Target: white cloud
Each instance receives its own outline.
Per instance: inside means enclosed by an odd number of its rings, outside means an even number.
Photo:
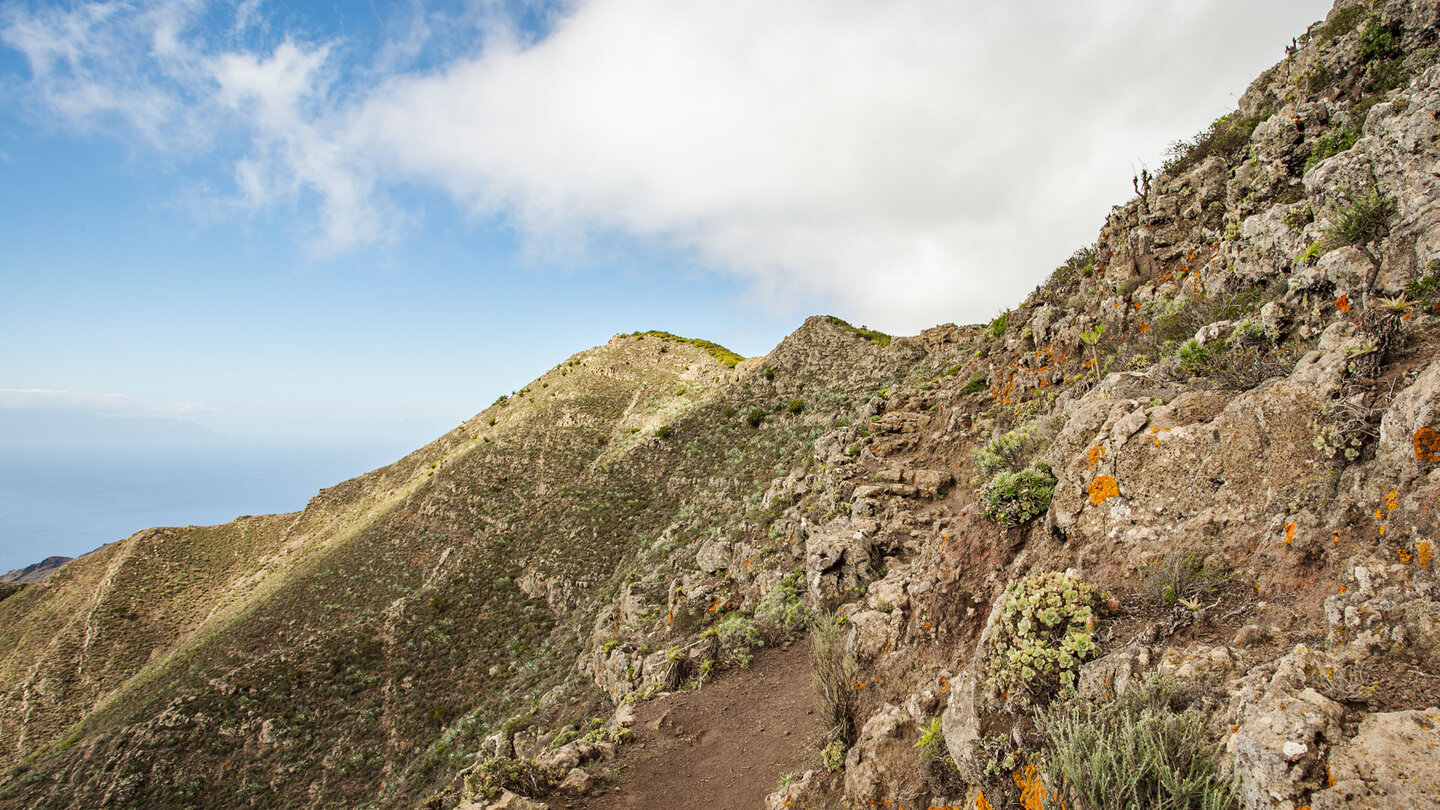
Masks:
[[[36,389],[0,389],[0,410],[86,413],[95,415],[135,417],[173,417],[191,415],[220,413],[220,408],[201,403],[138,397],[128,395]]]
[[[574,7],[545,38],[533,44],[497,20],[494,2],[472,17],[484,45],[422,69],[410,69],[443,25],[420,3],[409,4],[370,68],[348,63],[332,43],[309,44],[300,36],[264,50],[201,40],[194,2],[156,2],[125,18],[131,37],[109,33],[116,3],[12,18],[3,38],[29,58],[39,91],[57,113],[73,124],[117,114],[144,136],[163,143],[164,124],[183,120],[194,133],[218,116],[236,126],[246,145],[232,167],[238,192],[249,206],[289,204],[314,194],[319,248],[334,252],[395,233],[409,214],[387,198],[387,189],[417,182],[442,189],[467,210],[510,217],[534,244],[572,243],[587,233],[610,232],[673,244],[715,267],[751,279],[760,296],[827,295],[842,313],[902,332],[943,320],[981,320],[1014,301],[1074,248],[1092,239],[1107,209],[1128,194],[1128,168],[1227,109],[1248,80],[1280,55],[1283,44],[1329,8],[1326,0],[1130,0],[995,2],[814,0],[694,0],[590,0]],[[107,82],[99,66],[149,61],[148,78]],[[254,29],[267,7],[246,0],[236,14],[236,30]]]

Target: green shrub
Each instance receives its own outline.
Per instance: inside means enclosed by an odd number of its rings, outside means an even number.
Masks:
[[[1323,241],[1326,248],[1331,250],[1346,246],[1356,247],[1370,262],[1374,270],[1368,283],[1373,283],[1373,278],[1381,263],[1376,249],[1379,243],[1389,235],[1391,222],[1399,210],[1396,202],[1375,189],[1368,194],[1357,197],[1345,192],[1345,204],[1323,230]]]
[[[1175,810],[1232,810],[1236,801],[1235,779],[1221,776],[1222,746],[1207,739],[1208,716],[1200,709],[1192,693],[1154,676],[1129,688],[1123,696],[1101,701],[1072,699],[1051,706],[1036,717],[1046,761],[1047,783],[1062,796],[1066,806],[1091,810],[1129,810],[1133,808],[1171,808]]]
[[[765,412],[760,406],[751,406],[748,410],[746,416],[747,423],[752,427],[758,428],[765,418]]]
[[[1050,504],[1057,480],[1044,463],[1018,471],[997,472],[983,487],[979,497],[982,511],[985,517],[1002,526],[1016,526],[1021,525],[1045,513]]]
[[[1316,36],[1328,43],[1344,36],[1359,27],[1368,18],[1370,11],[1363,5],[1359,4],[1336,10],[1327,22],[1317,28]]]
[[[1229,162],[1233,162],[1247,146],[1255,128],[1266,117],[1264,113],[1247,118],[1238,112],[1232,112],[1217,119],[1206,129],[1188,141],[1176,141],[1169,147],[1162,171],[1171,175],[1183,173],[1213,155],[1224,157]]]
[[[1337,128],[1316,139],[1311,152],[1304,165],[1304,171],[1308,172],[1315,166],[1327,159],[1350,149],[1358,141],[1362,133],[1361,128],[1358,124],[1350,127]]]
[[[764,629],[766,634],[777,639],[805,627],[809,623],[810,615],[804,605],[801,592],[805,570],[801,569],[782,580],[763,596],[756,607],[755,616]]]
[[[794,399],[789,402],[786,407],[787,412],[792,415],[797,415],[803,411],[804,407],[804,401],[801,399]]]
[[[1361,33],[1358,45],[1358,55],[1362,63],[1370,63],[1397,59],[1405,55],[1400,41],[1403,30],[1399,24],[1382,25],[1377,17],[1372,16],[1367,22]]]
[[[1008,313],[1002,313],[989,323],[986,329],[986,334],[991,338],[999,338],[1005,333],[1008,327]]]
[[[544,767],[531,760],[506,757],[496,757],[486,760],[464,779],[465,796],[493,799],[503,790],[508,790],[523,796],[535,798],[543,795],[554,789],[564,777],[563,773],[556,769]]]
[[[1181,344],[1177,352],[1177,359],[1179,367],[1187,373],[1196,376],[1202,376],[1208,371],[1211,359],[1210,350],[1193,337]]]
[[[1092,656],[1097,648],[1093,638],[1102,596],[1097,587],[1060,572],[1052,572],[1024,579],[1006,588],[987,670],[987,683],[1005,693],[1007,706],[1042,705],[1060,688],[1074,686],[1080,664]]]
[[[987,382],[986,375],[977,373],[971,376],[964,385],[960,389],[960,394],[970,394],[977,393],[983,390],[987,387]]]
[[[1413,302],[1422,307],[1432,307],[1440,305],[1440,262],[1432,262],[1425,274],[1414,279],[1406,285],[1405,293]]]
[[[656,430],[654,435],[661,440],[669,438],[673,432],[672,426],[667,424],[661,426]]]
[[[836,773],[844,767],[847,750],[846,744],[841,739],[834,739],[821,750],[820,756],[822,764],[828,773]]]
[[[920,750],[925,759],[933,761],[948,758],[948,752],[944,738],[941,718],[937,716],[926,726],[922,730],[920,735],[915,744],[916,748]]]
[[[989,477],[1003,471],[1015,471],[1023,468],[1028,460],[1031,448],[1028,432],[1023,429],[1016,429],[991,438],[982,447],[972,450],[972,456],[982,477]]]

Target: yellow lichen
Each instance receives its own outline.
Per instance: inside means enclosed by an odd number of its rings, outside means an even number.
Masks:
[[[1106,475],[1100,475],[1087,487],[1090,503],[1097,506],[1109,499],[1119,495],[1118,484],[1114,477]]]
[[[1421,427],[1414,435],[1414,449],[1417,460],[1429,462],[1440,462],[1440,433],[1428,427]]]

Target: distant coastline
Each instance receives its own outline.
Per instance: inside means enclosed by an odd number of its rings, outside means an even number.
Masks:
[[[52,557],[76,557],[150,526],[219,524],[244,515],[299,511],[322,487],[327,487],[398,459],[406,452],[400,446],[280,443],[258,443],[231,439],[206,431],[204,438],[193,440],[0,440],[0,572],[22,569]]]

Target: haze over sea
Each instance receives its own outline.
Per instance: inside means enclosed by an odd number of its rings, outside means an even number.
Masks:
[[[201,441],[48,442],[0,441],[0,574],[56,555],[77,556],[151,526],[218,524],[246,514],[264,514],[299,510],[319,490],[393,461],[415,448],[398,441],[391,443],[259,443],[219,437]]]

